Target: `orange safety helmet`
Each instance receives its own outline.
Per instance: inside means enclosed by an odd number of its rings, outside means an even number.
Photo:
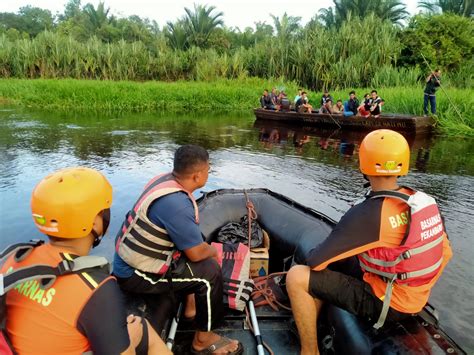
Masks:
[[[102,211],[109,209],[112,203],[112,187],[106,178],[96,170],[84,167],[75,167],[59,170],[49,175],[40,181],[33,191],[31,201],[31,206],[34,222],[39,231],[49,236],[64,238],[81,238],[91,234],[95,217]]]
[[[374,176],[398,176],[407,175],[409,169],[410,155],[410,151],[408,143],[404,137],[400,133],[386,129],[380,129],[367,134],[360,145],[359,154],[360,171],[365,175]]]

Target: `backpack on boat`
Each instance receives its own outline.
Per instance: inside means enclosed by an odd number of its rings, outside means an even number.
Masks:
[[[232,244],[228,243],[223,244],[213,242],[212,245],[218,250],[218,262],[221,267],[224,284],[223,283],[224,302],[229,308],[243,311],[249,299],[254,288],[254,282],[249,278],[250,262],[250,252],[248,247],[241,243]]]
[[[37,264],[0,274],[0,354],[5,355],[13,355],[14,352],[6,332],[6,323],[7,317],[6,294],[20,284],[29,281],[35,280],[39,283],[39,287],[44,290],[50,288],[55,282],[57,278],[61,276],[80,273],[87,269],[110,267],[106,258],[98,256],[84,256],[69,260],[64,260],[60,262],[54,267],[49,265]],[[35,247],[42,245],[45,242],[41,240],[34,240],[29,242],[15,244],[8,247],[0,253],[0,261],[3,263],[6,258],[13,256],[15,261],[18,262],[25,260]]]
[[[239,222],[231,222],[225,225],[219,230],[217,238],[217,242],[228,244],[242,243],[245,245],[249,244],[249,215],[244,215]],[[250,248],[256,248],[260,247],[263,243],[263,231],[261,227],[255,219],[251,219],[250,228],[251,231],[250,236]]]

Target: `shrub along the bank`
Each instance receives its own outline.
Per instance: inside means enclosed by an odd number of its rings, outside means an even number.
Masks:
[[[142,83],[127,81],[75,80],[71,79],[59,80],[0,79],[0,104],[8,103],[34,107],[70,110],[96,110],[150,112],[160,110],[169,110],[182,112],[199,110],[234,111],[249,110],[259,105],[259,98],[264,88],[270,89],[275,86],[278,90],[285,90],[292,101],[298,89],[297,83],[274,80],[265,80],[257,78],[246,78],[238,80],[220,79],[212,82],[192,81],[164,82],[150,81]],[[446,132],[454,134],[460,133],[474,136],[474,117],[472,109],[474,105],[474,97],[472,89],[463,89],[447,88],[446,92],[460,113],[460,118],[443,91],[439,91],[437,95],[439,127]],[[379,95],[386,100],[384,112],[402,113],[422,115],[423,86],[403,86],[393,88],[378,88]],[[322,93],[308,90],[311,104],[317,109]],[[335,99],[347,100],[350,89],[330,92]],[[359,99],[371,89],[356,89]]]

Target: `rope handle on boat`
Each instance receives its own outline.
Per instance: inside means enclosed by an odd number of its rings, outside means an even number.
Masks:
[[[252,292],[252,297],[257,297],[260,295],[264,297],[270,306],[276,311],[278,311],[278,305],[282,308],[288,310],[292,309],[284,305],[278,301],[273,293],[272,289],[268,285],[268,280],[273,277],[286,275],[288,272],[278,272],[259,278],[259,280],[264,280],[264,286],[255,285],[256,291]],[[244,190],[244,194],[246,199],[246,203],[248,218],[248,244],[249,250],[251,244],[252,220],[257,220],[258,216],[253,203],[250,199],[246,190]]]
[[[246,199],[246,204],[248,219],[248,247],[250,251],[251,242],[252,226],[252,221],[257,219],[258,217],[255,207],[253,203],[250,199],[246,190],[244,190],[244,194]],[[255,333],[249,313],[248,306],[245,309],[247,319],[247,323],[251,331],[255,336]],[[270,355],[274,355],[274,354],[270,346],[262,339],[262,344],[264,348],[268,351]]]
[[[268,280],[275,277],[279,276],[283,276],[287,274],[287,272],[276,272],[271,274],[254,279],[255,283],[254,285],[256,290],[252,292],[251,296],[252,298],[262,296],[267,301],[269,306],[276,311],[279,311],[278,307],[282,308],[291,312],[291,308],[285,305],[278,301],[278,300],[274,294],[272,289],[268,285]]]
[[[255,207],[253,203],[250,199],[246,190],[244,190],[244,194],[246,199],[246,204],[248,219],[248,246],[250,250],[251,243],[252,225],[252,221],[257,219],[258,217]]]

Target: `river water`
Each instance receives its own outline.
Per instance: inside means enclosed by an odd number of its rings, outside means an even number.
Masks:
[[[32,223],[29,204],[30,194],[36,183],[49,172],[64,167],[82,165],[100,169],[115,187],[110,234],[94,252],[111,257],[113,253],[113,239],[127,210],[135,200],[146,182],[155,175],[171,169],[173,154],[178,146],[189,143],[203,145],[210,153],[212,169],[208,183],[203,189],[265,187],[288,196],[337,220],[363,193],[363,179],[357,168],[358,146],[364,135],[360,133],[350,134],[334,131],[278,126],[266,123],[255,122],[252,113],[231,114],[195,113],[186,115],[166,114],[129,114],[125,115],[39,111],[2,107],[0,111],[0,204],[2,236],[0,240],[0,249],[13,242],[42,237]],[[444,214],[454,253],[453,258],[433,292],[430,301],[440,312],[442,327],[469,353],[474,353],[474,251],[473,236],[474,205],[472,199],[474,192],[474,139],[432,137],[407,137],[411,146],[411,174],[400,181],[404,184],[425,191],[437,199]]]

